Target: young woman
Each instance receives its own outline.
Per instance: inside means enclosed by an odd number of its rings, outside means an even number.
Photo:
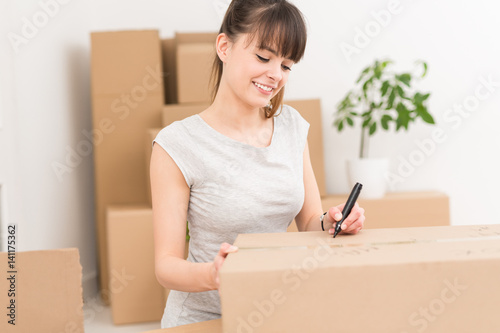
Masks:
[[[170,125],[163,129],[154,140],[151,161],[151,180],[153,204],[156,275],[162,285],[171,290],[162,321],[163,328],[220,318],[219,271],[228,253],[238,251],[232,244],[239,233],[284,232],[295,217],[299,231],[321,230],[320,218],[323,214],[318,188],[311,165],[307,142],[308,124],[295,109],[282,104],[284,88],[293,66],[303,57],[306,43],[306,28],[302,14],[294,5],[285,0],[233,0],[226,13],[216,43],[216,57],[214,65],[214,96],[212,105],[202,112]],[[342,226],[343,233],[356,233],[364,226],[364,210],[356,205]],[[324,218],[325,229],[333,233],[333,223],[340,219],[343,205],[330,208]],[[189,221],[189,254],[185,261],[186,221]]]

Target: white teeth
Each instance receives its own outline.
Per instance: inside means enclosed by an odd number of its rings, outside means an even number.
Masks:
[[[258,83],[254,82],[255,85],[260,88],[264,90],[269,92],[272,91],[273,88],[262,85]]]

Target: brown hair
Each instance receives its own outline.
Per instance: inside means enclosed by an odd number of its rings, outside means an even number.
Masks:
[[[259,48],[271,47],[277,50],[281,57],[289,59],[296,63],[300,61],[304,55],[307,37],[306,26],[302,14],[297,7],[286,0],[232,0],[226,12],[219,33],[224,33],[233,43],[242,34],[250,34],[249,42],[257,37]],[[212,98],[213,102],[219,88],[223,70],[223,63],[216,54],[212,69],[211,81],[213,85]],[[275,115],[276,111],[283,106],[284,86],[277,95],[271,99],[271,106],[266,108],[266,116],[269,118]]]

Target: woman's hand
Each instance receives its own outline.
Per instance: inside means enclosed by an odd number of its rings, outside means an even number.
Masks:
[[[219,290],[220,282],[219,271],[223,264],[228,254],[231,253],[237,252],[238,248],[228,243],[222,243],[220,249],[213,262],[211,268],[211,276],[213,280],[215,288],[215,289]]]
[[[349,215],[343,222],[341,226],[341,233],[345,233],[354,234],[358,233],[363,227],[365,219],[364,212],[365,210],[356,203],[352,209]],[[331,229],[329,229],[329,233],[333,235],[336,222],[342,220],[342,211],[346,203],[340,205],[332,207],[328,210],[328,213],[325,217],[325,222],[333,223]]]

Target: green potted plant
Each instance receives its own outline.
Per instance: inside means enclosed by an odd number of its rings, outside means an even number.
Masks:
[[[389,162],[388,158],[368,158],[369,138],[379,130],[394,131],[408,130],[410,124],[420,119],[429,124],[435,124],[434,119],[428,110],[427,103],[430,93],[421,93],[415,89],[414,84],[417,80],[426,76],[428,67],[426,62],[420,61],[416,63],[417,69],[422,68],[421,74],[408,72],[398,73],[390,70],[391,60],[380,61],[376,59],[373,64],[362,70],[354,88],[350,90],[337,106],[333,126],[340,132],[347,126],[354,127],[357,122],[361,129],[361,137],[358,158],[347,160],[347,173],[351,183],[359,182],[364,183],[363,198],[376,198],[385,195],[385,175],[387,171]]]

